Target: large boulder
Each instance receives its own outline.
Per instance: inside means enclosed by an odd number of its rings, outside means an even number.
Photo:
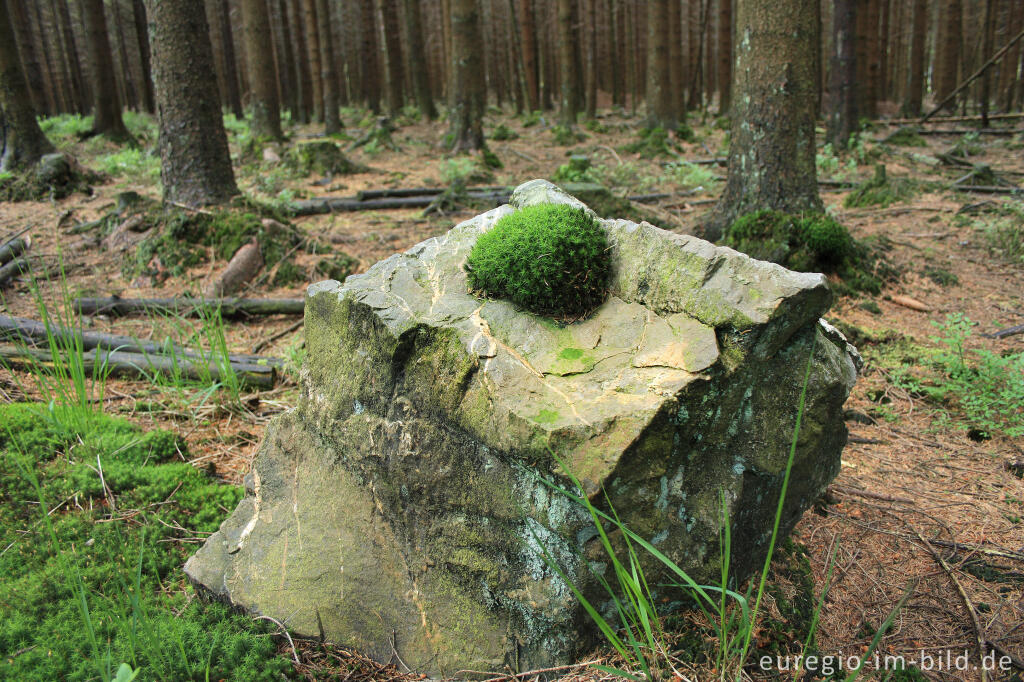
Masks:
[[[793,432],[805,369],[813,354],[805,411],[780,527],[786,534],[837,473],[846,437],[841,408],[855,380],[859,357],[840,334],[819,320],[832,301],[824,276],[792,272],[697,239],[622,220],[602,220],[614,253],[609,299],[587,319],[567,325],[523,312],[506,301],[479,298],[468,291],[463,264],[477,237],[515,208],[547,201],[583,205],[548,182],[534,181],[518,187],[511,202],[375,265],[364,274],[308,287],[305,322],[307,350],[299,406],[271,423],[248,481],[250,494],[185,567],[202,591],[250,611],[273,616],[304,635],[325,634],[329,640],[423,672],[451,674],[459,670],[527,669],[570,661],[593,643],[590,623],[566,584],[542,557],[545,548],[569,578],[603,602],[592,575],[608,570],[591,521],[578,504],[548,487],[568,482],[554,455],[578,476],[595,503],[606,508],[605,493],[625,523],[701,582],[713,584],[720,575],[719,533],[724,499],[732,529],[732,575],[746,577],[764,561]],[[658,587],[662,600],[680,600],[682,594]],[[667,577],[649,562],[652,586]]]

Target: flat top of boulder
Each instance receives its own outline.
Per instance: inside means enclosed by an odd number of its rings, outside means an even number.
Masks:
[[[513,449],[560,435],[575,444],[568,452],[578,473],[602,479],[600,460],[588,466],[572,453],[619,450],[631,441],[663,405],[690,383],[705,380],[722,355],[716,331],[743,335],[746,351],[770,356],[797,330],[816,321],[832,301],[823,275],[795,273],[693,237],[673,234],[652,226],[620,220],[599,220],[612,246],[613,270],[607,299],[589,318],[567,325],[520,310],[507,301],[477,298],[470,292],[463,267],[476,238],[515,208],[540,203],[564,203],[590,209],[545,180],[535,180],[516,188],[510,205],[499,207],[374,265],[364,274],[348,277],[343,285],[333,280],[309,286],[307,297],[334,296],[367,305],[396,338],[416,326],[450,330],[479,365],[478,382],[486,392],[486,400],[463,400],[455,417],[493,446]]]

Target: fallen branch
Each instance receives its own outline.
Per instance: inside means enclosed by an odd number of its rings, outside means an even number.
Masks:
[[[442,194],[446,188],[392,188],[394,189],[361,190],[356,194],[355,199],[361,201],[376,199],[419,196],[436,195]],[[508,191],[508,188],[504,186],[489,186],[485,187],[474,187],[469,191],[478,192],[489,192]]]
[[[41,343],[48,343],[51,338],[61,347],[71,347],[80,344],[83,350],[91,350],[98,349],[148,355],[165,355],[176,358],[205,359],[209,357],[208,353],[180,346],[172,342],[160,343],[139,340],[133,337],[78,330],[55,324],[48,325],[32,319],[0,315],[0,340]],[[280,367],[284,361],[280,359],[247,354],[231,354],[227,357],[232,363],[264,365],[272,367]]]
[[[891,302],[910,309],[922,312],[931,312],[931,307],[915,299],[908,296],[898,295],[891,296]]]
[[[1024,188],[1014,187],[984,186],[960,185],[953,185],[950,189],[957,191],[996,194],[1015,194],[1024,193]]]
[[[236,298],[198,299],[185,297],[175,298],[129,299],[113,296],[102,298],[80,298],[75,301],[75,309],[79,314],[86,315],[105,314],[115,316],[125,316],[135,314],[170,314],[185,317],[194,317],[218,310],[223,318],[281,314],[283,315],[301,315],[304,311],[304,299],[298,298],[276,299],[246,299]]]
[[[970,598],[948,563],[937,551],[933,545],[924,537],[916,527],[905,520],[906,525],[913,531],[935,560],[939,564],[958,592],[967,611],[974,629],[978,656],[981,662],[987,653],[985,643],[986,639],[984,630],[979,620],[977,612]],[[985,682],[987,678],[984,666],[980,666],[981,680]]]
[[[27,236],[9,240],[0,247],[0,265],[6,264],[19,256],[27,250],[31,243],[31,239]]]
[[[1019,325],[1007,328],[988,334],[982,334],[983,337],[990,338],[1002,338],[1019,334],[1024,333],[1024,325]]]
[[[299,321],[259,342],[252,347],[252,352],[257,353],[264,348],[290,333],[295,331],[303,326],[304,320],[300,319]]]
[[[241,386],[260,388],[273,388],[276,376],[276,369],[270,366],[228,362],[226,367],[215,361],[200,361],[196,359],[180,359],[158,355],[151,355],[96,349],[83,352],[81,356],[82,371],[88,375],[100,372],[114,377],[151,379],[156,374],[172,377],[180,377],[195,381],[212,381],[222,383],[226,378],[226,372],[232,372]],[[9,366],[34,369],[41,368],[55,369],[54,358],[49,351],[26,347],[0,346],[0,361]]]
[[[0,288],[6,285],[7,282],[16,276],[24,273],[30,270],[29,264],[27,260],[23,258],[17,258],[0,267]]]

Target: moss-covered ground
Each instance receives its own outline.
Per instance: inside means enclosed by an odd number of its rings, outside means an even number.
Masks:
[[[145,431],[125,420],[94,413],[51,411],[38,404],[0,405],[0,584],[0,678],[14,680],[97,679],[124,663],[140,673],[139,679],[279,680],[290,666],[279,656],[266,624],[235,615],[224,606],[196,601],[179,568],[198,540],[215,530],[241,497],[239,487],[226,485],[186,462],[187,447],[176,434],[161,430]]]

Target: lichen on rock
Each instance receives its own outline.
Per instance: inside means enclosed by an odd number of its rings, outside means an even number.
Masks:
[[[327,280],[308,287],[305,324],[307,349],[299,405],[271,425],[254,464],[251,491],[228,521],[186,565],[186,572],[204,591],[245,609],[283,619],[298,633],[318,634],[387,662],[397,652],[412,669],[433,673],[463,669],[527,669],[569,662],[593,644],[595,633],[571,591],[541,555],[544,548],[585,594],[598,595],[592,571],[602,560],[591,519],[580,506],[548,487],[568,483],[558,459],[579,478],[598,507],[613,504],[621,520],[703,584],[719,576],[721,498],[725,500],[733,537],[731,574],[741,580],[763,563],[787,459],[806,362],[812,358],[805,413],[780,527],[786,534],[836,474],[846,437],[841,408],[857,376],[859,357],[838,332],[819,321],[832,297],[822,274],[795,273],[710,243],[623,220],[597,220],[612,247],[608,299],[585,319],[569,325],[520,310],[510,302],[473,296],[463,266],[478,236],[517,208],[544,203],[564,203],[594,215],[587,206],[543,180],[517,187],[510,205],[491,210],[341,282]],[[645,567],[652,586],[669,581],[654,561]]]

